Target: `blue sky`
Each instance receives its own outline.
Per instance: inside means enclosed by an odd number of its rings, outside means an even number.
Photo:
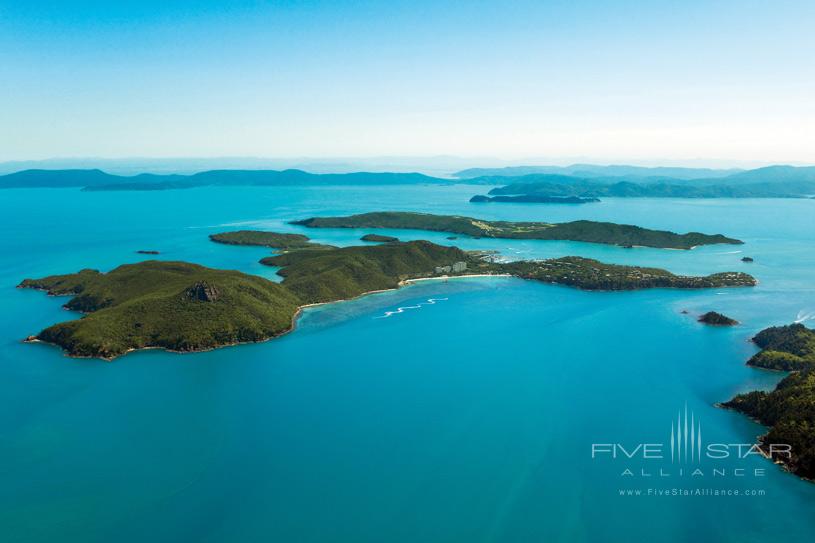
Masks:
[[[451,154],[464,156],[586,158],[609,161],[662,161],[678,163],[696,159],[781,162],[815,162],[815,1],[755,0],[464,2],[265,2],[211,1],[27,2],[0,0],[0,160],[79,156],[305,156],[318,157]]]

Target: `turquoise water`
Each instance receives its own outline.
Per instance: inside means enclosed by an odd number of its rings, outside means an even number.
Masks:
[[[687,405],[702,422],[706,436],[724,443],[750,443],[763,429],[742,416],[713,407],[739,391],[772,387],[781,375],[747,368],[743,363],[756,349],[746,341],[759,329],[815,315],[815,200],[668,200],[622,199],[582,206],[467,203],[472,186],[369,188],[211,188],[151,193],[85,193],[74,190],[9,190],[1,192],[0,286],[0,539],[5,542],[280,541],[292,542],[767,541],[815,537],[815,485],[801,481],[760,458],[721,461],[719,468],[766,468],[765,477],[651,481],[620,477],[621,469],[649,467],[645,461],[591,460],[591,443],[664,441],[678,410]],[[93,267],[105,270],[143,258],[133,251],[153,248],[166,257],[275,277],[256,261],[269,251],[208,243],[207,234],[228,229],[258,227],[306,233],[317,241],[352,245],[366,231],[302,229],[285,224],[290,219],[382,209],[418,210],[493,218],[560,221],[581,218],[626,222],[649,227],[722,233],[745,240],[746,245],[704,247],[693,251],[633,250],[569,242],[458,239],[459,247],[495,249],[511,259],[579,254],[613,262],[655,265],[686,274],[745,269],[761,280],[755,289],[594,293],[506,278],[435,281],[306,311],[295,332],[277,340],[185,356],[153,351],[134,353],[112,363],[64,358],[55,347],[23,344],[18,340],[54,322],[77,316],[59,308],[65,300],[13,288],[21,279]],[[619,496],[619,489],[658,487],[764,490],[764,496],[695,497]],[[703,328],[692,317],[706,310],[720,310],[744,323],[732,329]],[[447,242],[445,234],[393,231],[399,238]],[[745,254],[756,258],[752,266],[739,261]]]

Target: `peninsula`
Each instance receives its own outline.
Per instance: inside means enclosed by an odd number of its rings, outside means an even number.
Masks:
[[[771,429],[759,439],[759,444],[768,456],[770,444],[789,444],[792,449],[792,456],[773,454],[773,460],[783,463],[787,469],[800,476],[811,480],[815,479],[815,393],[815,331],[798,324],[768,328],[756,335],[752,340],[763,349],[748,361],[749,365],[770,369],[784,370],[793,372],[781,381],[773,391],[755,391],[738,395],[721,406],[733,409],[753,418]]]
[[[295,224],[313,228],[380,228],[424,230],[446,232],[475,237],[579,241],[624,246],[638,246],[677,249],[691,249],[696,246],[715,244],[742,244],[742,241],[719,234],[711,235],[694,232],[682,234],[666,231],[652,230],[630,225],[582,220],[562,223],[491,221],[462,216],[449,216],[410,212],[374,212],[342,217],[318,217],[291,222]]]
[[[217,270],[182,262],[149,261],[121,266],[105,274],[92,270],[23,281],[18,287],[44,290],[51,295],[73,296],[64,307],[86,313],[84,317],[50,326],[28,340],[58,344],[70,355],[111,359],[136,349],[159,348],[175,351],[198,351],[242,342],[263,341],[290,330],[301,306],[350,299],[370,292],[396,288],[408,280],[459,275],[508,275],[591,290],[628,290],[661,287],[680,288],[700,288],[755,285],[755,280],[747,274],[732,272],[700,277],[675,275],[660,269],[612,265],[577,257],[507,263],[495,262],[488,253],[470,252],[421,240],[339,248],[324,246],[314,251],[307,238],[298,240],[301,247],[260,260],[264,264],[281,268],[282,284],[235,271]],[[273,239],[253,236],[242,230],[240,239]],[[220,239],[236,239],[225,232]]]

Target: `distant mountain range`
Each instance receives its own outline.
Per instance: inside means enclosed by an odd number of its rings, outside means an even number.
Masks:
[[[687,180],[725,177],[745,171],[740,169],[719,169],[676,167],[647,167],[623,165],[607,165],[575,164],[570,166],[517,166],[498,168],[472,168],[453,173],[453,177],[461,179],[470,179],[480,177],[517,177],[535,174],[549,174],[573,177],[589,178],[620,177],[643,179],[641,178],[665,179],[669,178]]]
[[[704,172],[715,172],[716,177],[698,177],[693,179],[673,177],[658,177],[650,175],[656,168],[642,168],[631,174],[627,167],[608,166],[622,175],[614,176],[608,175],[589,177],[573,175],[541,173],[510,177],[499,175],[482,176],[463,180],[483,184],[504,184],[490,191],[494,195],[521,195],[547,197],[579,197],[583,198],[620,197],[746,198],[787,197],[801,198],[815,196],[815,167],[774,166],[721,175],[725,170],[698,170],[680,169],[686,176]],[[601,173],[603,167],[595,167],[594,173]]]
[[[490,191],[492,195],[533,195],[537,197],[580,198],[615,197],[677,197],[700,198],[724,197],[809,197],[815,194],[815,167],[774,166],[744,171],[683,168],[650,168],[631,166],[610,166],[576,165],[568,167],[531,167],[501,168],[501,172],[516,172],[532,168],[556,170],[561,173],[532,173],[524,175],[484,175],[452,179],[435,177],[419,173],[375,172],[333,173],[316,174],[297,169],[275,170],[212,170],[191,174],[159,174],[145,173],[129,176],[111,174],[98,169],[71,169],[57,170],[31,169],[0,176],[0,188],[79,188],[90,191],[166,190],[192,188],[202,186],[291,186],[449,184],[503,185]],[[485,172],[489,169],[459,171],[456,175],[463,176],[465,172]],[[668,173],[684,177],[668,177]]]
[[[211,170],[190,175],[145,173],[132,176],[123,176],[110,174],[97,169],[90,170],[26,170],[6,175],[0,177],[0,188],[24,188],[45,187],[58,188],[79,187],[85,190],[101,191],[124,190],[158,190],[181,189],[212,185],[229,186],[321,185],[383,185],[398,184],[451,183],[451,181],[432,177],[417,173],[373,173],[363,172],[340,174],[314,174],[299,170]]]

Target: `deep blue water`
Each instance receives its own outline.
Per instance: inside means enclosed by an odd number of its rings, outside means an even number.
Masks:
[[[749,444],[764,429],[739,415],[713,406],[741,391],[772,387],[781,375],[747,368],[744,363],[756,349],[746,341],[759,329],[815,315],[815,200],[728,200],[612,199],[584,206],[467,203],[473,187],[452,187],[214,188],[148,193],[86,193],[75,190],[8,190],[0,192],[0,305],[0,540],[13,542],[273,541],[302,542],[752,541],[811,540],[815,535],[815,484],[800,481],[759,457],[718,462],[717,468],[767,469],[764,477],[623,479],[622,468],[650,468],[648,461],[591,460],[592,442],[664,442],[679,409],[689,406],[711,441]],[[392,231],[395,236],[497,250],[511,259],[578,254],[612,262],[652,265],[687,274],[745,269],[761,280],[755,289],[594,293],[506,278],[422,282],[403,289],[307,310],[293,333],[276,340],[187,356],[153,351],[132,354],[112,362],[67,359],[53,346],[21,344],[20,339],[62,319],[78,317],[59,308],[65,300],[13,288],[22,279],[92,267],[104,270],[145,258],[134,251],[155,248],[161,256],[274,277],[274,270],[256,263],[268,250],[213,244],[206,235],[236,227],[302,231],[317,241],[352,245],[366,231],[301,229],[285,223],[292,219],[384,209],[402,209],[520,220],[598,219],[683,231],[722,233],[747,241],[743,246],[711,246],[689,251],[620,248],[568,242],[460,239],[449,243],[441,233]],[[651,487],[763,490],[764,496],[694,497],[619,496],[618,489]],[[718,310],[743,322],[732,330],[703,327],[693,317],[706,310]],[[756,258],[751,266],[740,261],[745,254]],[[386,312],[422,305],[385,318]]]

